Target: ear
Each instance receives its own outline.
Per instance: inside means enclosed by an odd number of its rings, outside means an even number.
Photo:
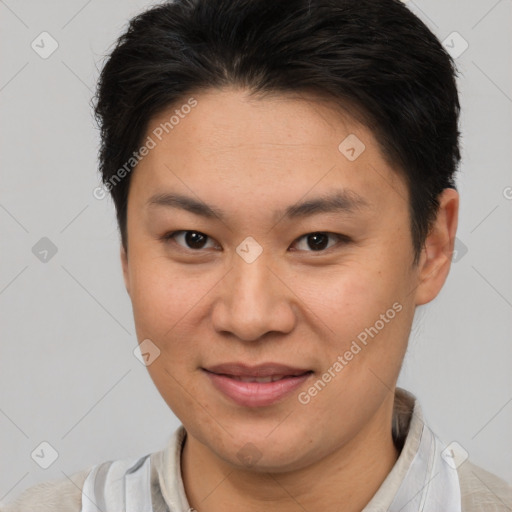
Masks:
[[[126,290],[130,296],[130,284],[129,286],[130,281],[129,276],[128,261],[128,257],[125,249],[124,248],[123,244],[121,243],[120,255],[123,275]]]
[[[445,188],[439,197],[439,207],[436,219],[426,240],[422,251],[418,268],[419,284],[415,291],[416,306],[430,302],[437,296],[445,282],[450,269],[458,221],[459,201],[459,194],[455,189]]]

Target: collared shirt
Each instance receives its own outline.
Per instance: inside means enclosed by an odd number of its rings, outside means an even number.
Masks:
[[[467,453],[456,442],[446,446],[435,435],[425,423],[421,409],[414,397],[397,387],[393,420],[393,435],[400,454],[394,466],[376,493],[361,512],[512,512],[512,487],[496,476],[471,463],[467,458]],[[182,448],[187,434],[182,424],[172,435],[164,449],[137,458],[103,462],[71,476],[71,480],[65,479],[46,482],[33,486],[25,491],[11,504],[0,506],[0,512],[120,512],[189,512],[193,510],[188,502],[181,474],[181,458]]]

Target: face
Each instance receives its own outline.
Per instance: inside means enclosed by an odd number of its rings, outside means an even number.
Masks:
[[[128,252],[121,251],[125,283],[132,301],[138,341],[150,340],[161,352],[147,367],[159,392],[192,437],[225,462],[242,467],[250,458],[263,470],[283,471],[312,463],[372,432],[389,425],[394,387],[405,351],[416,304],[432,299],[440,287],[442,279],[433,285],[424,279],[425,257],[415,266],[411,239],[407,188],[398,173],[385,162],[370,131],[329,104],[318,99],[284,95],[251,100],[243,90],[229,89],[197,93],[193,109],[174,106],[153,118],[147,132],[155,144],[133,172],[128,201],[127,225]],[[161,130],[178,108],[181,114],[171,129]]]

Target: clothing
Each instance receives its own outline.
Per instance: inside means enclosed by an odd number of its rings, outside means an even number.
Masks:
[[[512,487],[501,479],[466,460],[464,451],[458,445],[451,443],[447,449],[425,424],[420,406],[413,396],[401,389],[397,389],[393,424],[395,444],[401,448],[400,455],[384,482],[362,512],[512,512]],[[188,512],[192,510],[187,500],[181,474],[181,450],[187,433],[181,425],[173,434],[163,450],[135,458],[103,462],[70,476],[73,483],[67,479],[42,483],[27,489],[13,503],[0,507],[0,512],[120,512]]]

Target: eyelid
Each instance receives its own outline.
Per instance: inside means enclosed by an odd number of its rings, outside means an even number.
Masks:
[[[351,239],[347,236],[339,233],[335,233],[327,231],[312,231],[300,236],[294,242],[293,246],[299,241],[311,235],[318,234],[326,235],[332,238],[337,238],[337,243],[325,249],[317,251],[296,251],[298,252],[302,252],[321,255],[324,254],[330,254],[331,250],[335,250],[340,244],[344,244],[348,243]]]
[[[330,253],[332,249],[336,249],[340,244],[345,245],[353,240],[348,236],[343,234],[326,231],[312,231],[302,235],[295,239],[292,245],[296,244],[301,240],[313,234],[320,234],[329,236],[329,237],[337,239],[337,243],[325,249],[317,251],[299,250],[295,250],[292,252],[301,252],[321,255]],[[160,238],[165,244],[171,242],[176,244],[181,249],[189,253],[201,253],[205,248],[197,249],[191,249],[176,243],[175,236],[181,234],[189,232],[199,233],[208,239],[214,241],[212,237],[200,231],[191,229],[192,230],[178,230],[166,233]]]
[[[199,253],[204,250],[204,248],[200,249],[192,249],[188,248],[176,243],[175,236],[189,232],[192,232],[200,234],[207,238],[207,240],[214,240],[212,237],[200,231],[196,230],[178,230],[166,233],[160,238],[165,243],[170,243],[168,242],[174,243],[181,249],[189,253]]]

